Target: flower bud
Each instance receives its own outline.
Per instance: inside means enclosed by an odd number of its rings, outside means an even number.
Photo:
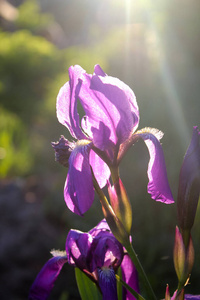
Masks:
[[[176,272],[179,282],[179,284],[181,288],[186,284],[192,270],[192,269],[194,262],[194,254],[193,241],[192,243],[191,235],[188,244],[187,248],[183,242],[183,238],[177,226],[176,228],[175,236],[174,253],[174,264]]]
[[[191,141],[185,156],[183,162],[180,173],[179,180],[178,198],[177,201],[178,219],[179,225],[182,230],[190,232],[194,222],[197,207],[200,193],[200,133],[197,127],[193,127],[193,133]]]
[[[165,300],[171,300],[169,289],[169,285],[167,285],[166,288],[165,296]]]
[[[102,207],[102,211],[107,222],[113,234],[120,243],[124,246],[129,245],[129,235],[124,227],[124,226],[120,220],[115,213],[112,207],[109,203],[103,192],[98,183],[93,173],[93,181],[94,187],[96,191],[99,196]]]
[[[122,245],[126,247],[127,244],[129,244],[129,236],[127,232],[122,223],[116,215],[109,203],[106,204],[101,201],[102,206],[102,210],[105,218],[113,234],[116,238]]]
[[[116,215],[123,225],[128,234],[130,234],[132,223],[132,210],[130,202],[125,188],[120,178],[114,183],[112,187],[108,181],[108,191],[110,199],[111,205]]]

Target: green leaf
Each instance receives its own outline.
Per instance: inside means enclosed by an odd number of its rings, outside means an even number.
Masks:
[[[120,281],[117,281],[117,289],[118,299],[121,300],[122,300],[123,294],[122,283],[121,285]],[[117,274],[121,279],[122,276],[121,267],[120,267],[117,272]]]
[[[76,280],[80,295],[81,295],[82,300],[86,300],[90,299],[97,300],[101,300],[102,298],[102,296],[97,287],[95,283],[84,274],[80,269],[76,268],[75,267],[75,272]]]
[[[145,300],[145,298],[144,298],[139,294],[135,291],[127,284],[116,274],[116,278],[118,282],[122,284],[137,300]]]

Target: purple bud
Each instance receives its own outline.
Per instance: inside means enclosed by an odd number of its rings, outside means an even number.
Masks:
[[[178,217],[179,225],[182,230],[188,230],[190,231],[193,225],[195,217],[197,207],[200,193],[200,133],[197,127],[193,127],[193,133],[191,141],[184,158],[182,166],[180,171],[178,197],[177,201]]]

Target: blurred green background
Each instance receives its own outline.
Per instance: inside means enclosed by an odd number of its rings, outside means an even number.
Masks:
[[[51,146],[51,141],[57,141],[61,135],[70,138],[66,128],[58,123],[56,116],[56,97],[60,88],[68,79],[67,67],[76,64],[81,65],[88,73],[92,73],[95,64],[99,63],[106,73],[119,78],[129,85],[135,92],[140,110],[140,127],[156,127],[164,132],[162,143],[166,160],[169,182],[176,201],[179,172],[185,152],[190,141],[194,124],[200,127],[200,20],[199,16],[200,0],[69,0],[25,0],[1,0],[0,5],[0,188],[0,248],[0,279],[3,284],[0,293],[0,299],[27,299],[28,289],[44,262],[50,257],[49,252],[52,248],[64,249],[66,235],[71,227],[87,231],[102,219],[102,212],[97,198],[89,212],[82,218],[71,213],[64,203],[63,190],[67,170],[54,161],[54,152]],[[166,284],[169,284],[171,293],[176,289],[177,281],[174,271],[172,254],[176,219],[176,204],[168,206],[151,200],[146,190],[147,178],[148,151],[143,143],[139,142],[130,149],[120,167],[121,177],[127,189],[133,208],[133,244],[156,292],[158,299],[164,297]],[[66,265],[49,299],[79,299],[71,267]],[[200,249],[200,213],[198,209],[194,227],[192,231],[196,253],[196,259],[190,283],[186,292],[200,293],[199,285]]]

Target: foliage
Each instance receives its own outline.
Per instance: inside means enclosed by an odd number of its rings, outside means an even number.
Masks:
[[[29,144],[27,143],[28,135],[26,129],[20,119],[14,114],[1,109],[0,112],[0,177],[4,177],[10,175],[14,175],[18,176],[22,175],[30,169],[32,165],[32,158]]]
[[[19,15],[16,21],[16,24],[19,29],[26,29],[31,31],[35,33],[41,33],[43,29],[45,29],[48,25],[52,23],[53,19],[53,16],[49,14],[40,12],[40,8],[36,0],[26,0],[19,8]]]
[[[29,31],[18,31],[14,33],[9,33],[1,32],[0,35],[1,42],[0,49],[0,66],[1,88],[0,92],[1,102],[1,106],[10,111],[17,114],[23,121],[29,124],[38,113],[41,105],[44,100],[46,89],[46,85],[55,78],[56,74],[61,70],[63,61],[55,46],[54,46],[43,38],[42,37],[34,36]]]

